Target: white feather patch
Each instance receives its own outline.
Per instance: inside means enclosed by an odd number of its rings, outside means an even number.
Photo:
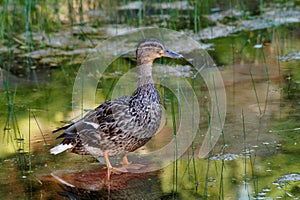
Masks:
[[[83,122],[85,123],[92,126],[96,129],[100,126],[99,124],[91,122]]]
[[[56,155],[64,151],[73,147],[73,145],[71,144],[60,144],[50,149],[50,153]]]

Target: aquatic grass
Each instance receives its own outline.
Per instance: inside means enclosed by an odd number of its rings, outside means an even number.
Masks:
[[[205,180],[204,185],[203,192],[202,196],[203,194],[204,199],[207,199],[208,197],[208,183],[209,177],[210,165],[211,159],[210,159],[212,155],[212,151],[209,151],[208,157],[207,160],[207,166],[205,174]],[[209,133],[208,133],[210,137],[208,138],[212,138],[211,131],[212,130],[211,123],[210,124],[211,120],[210,114],[208,114],[209,129]],[[211,144],[209,145],[212,146]],[[209,141],[211,142],[211,140]]]
[[[248,150],[247,143],[247,138],[245,121],[245,117],[243,107],[241,113],[241,117],[242,119],[243,139],[243,151],[244,155],[243,157],[244,175],[243,173],[244,181],[244,188],[247,192],[248,197],[249,199],[253,198],[250,196],[254,196],[254,198],[258,197],[259,195],[259,177],[256,172],[256,166],[255,168],[256,159],[256,155],[255,153],[253,157],[249,148]],[[251,181],[252,181],[254,190],[253,194],[254,195],[250,194],[248,183],[249,185],[249,178]],[[249,160],[250,168],[249,170],[247,167],[247,160]],[[250,176],[246,175],[249,173],[247,172],[251,172],[251,179],[250,178]]]
[[[13,147],[17,155],[16,154],[17,161],[20,165],[23,170],[22,162],[24,158],[20,157],[24,154],[25,144],[24,139],[24,135],[21,134],[18,124],[17,116],[14,109],[14,105],[16,94],[17,89],[15,87],[14,93],[12,97],[10,97],[10,93],[9,88],[6,87],[6,93],[7,97],[8,105],[8,110],[7,119],[4,128],[4,133],[3,138],[7,136],[7,141],[5,142],[12,144]],[[6,86],[9,84],[7,82]],[[17,154],[21,153],[21,155]]]
[[[191,174],[191,170],[192,171],[193,183],[195,186],[195,194],[199,193],[198,192],[199,183],[199,179],[197,171],[198,166],[196,165],[196,161],[195,154],[196,146],[195,141],[192,141],[191,148],[191,156],[189,149],[187,152],[187,164],[184,169],[182,174],[182,180],[186,175],[188,179],[190,181]],[[190,102],[189,103],[185,96],[190,94],[185,94],[181,87],[178,87],[181,89],[178,89],[178,96],[181,97],[181,92],[184,101],[189,104],[191,104],[191,109],[185,114],[194,116],[196,114],[194,113],[195,107],[195,103],[194,101]],[[198,128],[196,129],[194,122],[194,117],[192,117],[192,131],[200,132],[200,129]],[[191,85],[193,89],[193,91],[197,90],[195,87],[195,78],[191,78]],[[181,109],[179,108],[178,108],[179,110]],[[190,117],[188,116],[187,116],[188,118]],[[192,170],[191,169],[189,168],[192,168]]]
[[[171,25],[170,28],[174,30],[178,30],[180,26],[180,19],[179,10],[177,9],[172,9],[170,13],[170,19],[174,19],[171,21]]]
[[[192,146],[192,156],[187,159],[187,165],[182,166],[184,167],[183,172],[179,171],[178,171],[183,178],[187,173],[188,171],[188,180],[190,181],[190,173],[189,171],[191,166],[193,170],[194,181],[195,191],[195,195],[199,194],[199,192],[203,194],[202,195],[206,200],[209,196],[209,192],[210,190],[208,184],[209,186],[209,176],[211,172],[211,163],[210,157],[212,156],[212,152],[210,150],[209,155],[207,161],[206,171],[204,181],[203,181],[205,185],[204,184],[203,190],[199,191],[199,185],[201,184],[200,179],[201,174],[197,174],[197,168],[198,170],[200,166],[196,164],[195,151],[195,145],[193,141]],[[220,180],[221,179],[219,191],[220,191],[219,197],[220,199],[224,198],[224,190],[223,185],[224,187],[223,180],[223,175],[225,164],[223,159],[221,170],[220,176]],[[211,126],[210,119],[210,112],[207,112],[208,120],[208,126]],[[178,89],[178,96],[182,97],[181,96],[180,94],[184,92],[180,89],[179,91]],[[192,79],[192,84],[194,89],[194,79]],[[220,110],[219,105],[217,106],[218,112],[220,112]],[[189,113],[193,115],[193,109],[189,112]],[[196,131],[200,133],[200,129],[198,129],[194,131]],[[194,104],[193,103],[191,104],[192,108],[193,108]],[[215,165],[216,169],[218,172],[217,165]],[[216,98],[217,103],[219,101],[217,97]],[[218,113],[219,118],[220,120],[220,113]],[[216,93],[216,85],[214,89]],[[171,107],[173,104],[171,100],[171,102]],[[211,135],[211,132],[207,133]],[[208,137],[212,139],[212,136]],[[223,134],[223,139],[224,137],[224,132]],[[210,146],[211,146],[212,149],[212,143]],[[217,164],[216,161],[215,164]]]
[[[193,170],[194,174],[193,172],[194,177],[195,189],[196,194],[198,193],[198,189],[199,181],[197,174],[197,169],[195,157],[195,152],[196,148],[195,141],[193,141],[192,144],[192,158]],[[195,78],[192,78],[191,80],[191,84],[194,92],[196,90],[195,85]],[[195,130],[194,123],[195,125],[194,118],[193,116],[192,120],[193,120],[192,124],[193,128],[192,126],[192,131],[198,131],[198,130],[200,131],[199,127],[197,127],[197,130]],[[195,102],[193,100],[192,105],[192,114],[194,117]],[[200,92],[201,94],[201,89]]]
[[[214,90],[215,101],[217,106],[217,109],[219,125],[221,128],[221,133],[223,145],[223,151],[226,147],[226,144],[224,131],[222,122],[221,118],[220,109],[219,99],[218,98],[216,84],[215,78],[213,75],[212,78]],[[220,177],[219,194],[219,199],[224,199],[224,179],[223,175],[225,166],[224,159],[221,159],[222,162],[221,167]]]
[[[175,140],[175,148],[174,146],[175,152],[174,150],[175,165],[173,165],[173,190],[176,194],[178,190],[178,160],[176,159],[178,154],[178,150],[177,137],[177,126],[176,121],[175,106],[175,102],[173,93],[170,93],[170,97],[171,111],[172,120],[173,132],[173,136]]]
[[[8,136],[6,137],[11,139],[6,141],[8,142],[6,143],[11,143],[13,146],[15,150],[16,154],[16,159],[18,166],[22,171],[22,174],[25,170],[26,172],[27,161],[25,149],[25,140],[24,136],[20,131],[18,124],[17,116],[14,109],[15,106],[14,101],[15,103],[16,92],[16,88],[12,99],[10,96],[10,91],[8,87],[6,87],[6,92],[8,104],[8,115],[6,123],[4,129],[4,136]],[[9,86],[8,82],[6,85]]]
[[[44,145],[48,145],[47,146],[49,145],[46,140],[45,135],[42,130],[40,126],[38,121],[37,120],[35,113],[33,111],[31,112],[33,116],[33,117],[40,132],[44,141]]]
[[[235,51],[234,38],[232,37],[230,37],[230,40],[231,44],[230,42],[231,46],[230,44],[231,50],[231,54],[232,58],[230,62],[232,62],[229,64],[232,64],[233,69],[232,71],[233,83],[235,83],[236,77],[236,68],[234,64],[235,62]],[[232,88],[233,101],[235,104],[235,97],[236,97],[235,93],[236,89],[235,88],[235,84],[233,84],[232,86],[233,90]],[[229,9],[232,15],[233,9],[232,0],[230,0],[228,1]],[[232,20],[232,19],[233,18],[229,19]]]
[[[3,82],[5,89],[6,98],[7,102],[7,107],[8,109],[6,122],[4,126],[4,136],[6,132],[11,130],[11,124],[13,119],[14,107],[13,101],[11,99],[11,95],[9,86],[9,82]],[[7,79],[9,79],[9,72],[7,76]],[[15,95],[14,96],[15,98]]]
[[[24,16],[25,20],[25,36],[27,54],[28,53],[35,49],[34,48],[32,30],[31,18],[33,3],[35,3],[31,0],[27,0],[25,4]],[[23,168],[22,173],[26,171],[31,174],[32,172],[31,151],[31,109],[29,104],[28,111],[28,142],[27,140],[28,146],[28,152],[25,152],[25,150],[23,147],[23,156],[26,157],[25,162],[26,163],[20,163],[24,166],[21,167]],[[26,65],[27,79],[29,79],[31,75],[31,73],[33,74],[33,78],[37,88],[38,93],[40,91],[40,87],[39,84],[35,70],[35,67],[33,67],[33,61],[31,57],[26,57]],[[30,194],[32,194],[32,185],[30,180],[29,189]],[[26,143],[25,138],[23,133],[24,143],[25,141]]]
[[[31,167],[31,155],[30,157],[31,151],[31,141],[30,143],[31,139],[31,122],[30,124],[31,118],[31,109],[29,105],[28,112],[28,154],[29,168],[29,172],[33,171],[31,169],[32,165]]]
[[[193,164],[192,168],[193,166],[194,183],[196,186],[196,194],[198,190],[198,185],[199,183],[197,173],[197,169],[195,155],[195,147],[192,147],[192,157],[187,159],[187,165],[183,165],[183,160],[181,159],[177,160],[176,159],[174,164],[173,165],[173,192],[177,193],[179,189],[179,188],[178,184],[182,181],[188,171],[188,175],[187,177],[189,181],[190,179],[190,173],[191,161]],[[174,94],[171,91],[169,94],[170,100],[171,112],[173,131],[173,136],[175,140],[175,158],[179,157],[178,156],[178,151],[182,152],[181,146],[178,146],[177,140],[181,139],[177,137],[177,120],[180,120],[180,115],[181,115],[180,111],[181,101],[188,101],[185,97],[186,94],[184,92],[179,84],[179,82],[177,82],[177,88],[176,92],[177,92],[176,98],[177,96],[177,101],[175,102]],[[179,165],[184,166],[184,169],[182,173],[179,169]],[[192,108],[188,113],[194,116],[194,112]],[[192,102],[190,106],[194,106],[194,102]],[[179,180],[179,176],[181,177],[180,182]]]
[[[11,52],[12,46],[12,40],[8,40],[7,47],[8,45],[8,53],[7,60],[7,64],[5,67],[3,63],[1,67],[2,67],[7,70],[7,73],[6,82],[3,78],[3,83],[5,91],[8,108],[8,114],[6,122],[4,128],[4,136],[6,132],[11,130],[11,128],[10,126],[12,121],[13,115],[13,103],[11,99],[10,88],[10,70],[12,63],[12,50]],[[1,19],[2,23],[1,24],[1,36],[3,41],[5,38],[6,37],[10,37],[10,35],[6,35],[6,29],[11,25],[12,25],[11,29],[12,33],[14,28],[13,26],[10,22],[8,15],[8,1],[5,1],[4,9],[2,13],[1,11]],[[1,58],[3,56],[2,54]]]
[[[264,9],[264,0],[259,0],[259,7],[260,13],[262,13]]]
[[[188,150],[188,155],[187,162],[188,162],[185,168],[182,173],[182,182],[185,176],[187,176],[189,181],[191,181],[190,178],[191,174],[190,173],[190,169],[192,166],[193,174],[194,182],[193,182],[195,186],[195,193],[197,194],[199,192],[198,189],[200,183],[199,182],[198,174],[197,172],[197,168],[195,156],[195,147],[192,147],[192,153],[191,158]],[[194,145],[194,141],[193,144],[191,145]]]
[[[225,160],[223,159],[220,161],[222,162],[221,167],[220,178],[219,182],[220,180],[219,189],[219,199],[224,199],[225,192],[224,191],[224,176],[223,172],[224,174],[225,164]]]
[[[266,60],[265,51],[264,53],[264,49],[262,46],[261,51],[263,58],[263,60],[265,68],[265,70],[267,78],[267,86],[265,100],[264,109],[263,113],[264,115],[267,109],[268,102],[270,89],[270,84],[271,80],[269,74],[269,70],[268,65]]]
[[[220,107],[219,99],[217,94],[216,81],[214,76],[212,76],[212,77],[214,92],[215,99],[212,101],[215,101],[217,106],[217,114],[221,133],[223,145],[223,151],[226,147],[225,136],[221,118]],[[224,159],[221,159],[222,164],[221,165],[220,179],[219,190],[219,199],[224,199],[224,181],[223,177],[224,169],[225,166]],[[214,112],[212,109],[211,112]],[[211,127],[211,123],[209,123],[210,125]],[[213,148],[211,145],[211,149]],[[212,152],[211,150],[210,152]]]
[[[176,199],[176,198],[178,194],[179,180],[179,171],[180,173],[179,166],[179,160],[175,158],[179,157],[178,156],[178,150],[179,152],[178,146],[177,139],[178,141],[177,134],[177,118],[179,118],[179,113],[175,112],[179,109],[179,101],[181,101],[177,98],[179,94],[175,95],[172,91],[170,91],[168,87],[163,87],[162,95],[163,99],[163,103],[162,101],[163,107],[167,110],[165,111],[170,111],[171,116],[171,120],[173,132],[173,137],[175,141],[174,152],[174,162],[172,165],[172,199]],[[166,83],[171,81],[170,76],[165,76],[167,77],[162,77],[162,82],[166,82],[165,83],[161,85],[168,85],[168,83]],[[166,60],[162,59],[161,62],[162,64],[166,64]],[[167,69],[167,75],[169,75],[169,71]],[[166,112],[166,117],[168,117],[168,115]]]
[[[194,20],[194,33],[197,33],[198,31],[198,26],[199,22],[198,24],[199,19],[198,10],[198,1],[195,1],[194,4],[193,8],[194,6],[194,16],[193,14]]]
[[[143,24],[143,10],[141,6],[138,11],[138,24],[139,26]]]
[[[256,156],[255,154],[253,158],[250,153],[249,158],[249,160],[251,168],[251,177],[253,184],[254,192],[257,197],[259,194],[259,178],[260,178],[257,172],[256,171],[256,165],[255,167],[256,160]]]
[[[260,118],[263,117],[266,112],[268,104],[269,96],[269,92],[271,80],[270,78],[268,65],[267,63],[265,54],[263,44],[261,48],[259,48],[263,61],[263,65],[265,69],[267,85],[266,94],[264,102],[264,106],[262,110],[261,105],[261,101],[259,100],[258,93],[256,88],[256,84],[251,70],[252,70],[250,67],[249,72],[253,89],[255,94],[256,101],[259,111],[259,116]],[[263,43],[262,38],[263,38],[263,34],[261,32],[257,35],[259,36],[258,40],[259,39],[258,43],[261,44]],[[245,46],[245,44],[242,48],[241,52],[242,52]],[[235,71],[234,69],[233,71]]]
[[[79,19],[80,17],[79,21],[80,19],[80,23],[81,25],[84,21],[83,12],[83,5],[82,0],[80,0],[79,3],[79,9],[78,7],[79,13]]]
[[[74,11],[73,1],[71,0],[67,0],[68,10],[68,16],[71,27],[72,27],[74,23],[73,16],[73,11],[74,13],[73,9]]]
[[[267,108],[269,99],[270,85],[271,81],[269,73],[269,69],[268,64],[266,60],[265,51],[263,45],[262,46],[262,47],[258,49],[263,60],[263,66],[265,70],[265,77],[267,85],[265,98],[264,101],[263,107],[262,108],[261,102],[259,98],[258,93],[256,86],[255,80],[252,73],[252,69],[250,67],[249,72],[251,82],[254,92],[256,101],[259,112],[259,118],[261,118],[265,115]],[[263,37],[262,33],[259,33],[259,39],[258,43],[261,44],[263,43],[262,38]],[[242,47],[241,53],[246,45],[246,44]],[[233,71],[235,71],[234,69]]]
[[[25,35],[25,42],[22,41],[15,36],[15,24],[18,19],[17,17],[16,2],[4,1],[4,11],[1,15],[1,36],[6,45],[8,46],[7,59],[6,65],[3,64],[1,67],[5,69],[7,73],[6,79],[3,80],[4,89],[6,97],[7,105],[7,118],[4,127],[4,132],[3,137],[7,137],[7,144],[11,144],[15,151],[15,155],[17,166],[21,170],[22,174],[29,169],[31,170],[31,159],[25,149],[25,143],[28,143],[28,149],[30,153],[30,134],[29,137],[29,142],[25,141],[25,136],[20,130],[18,123],[18,119],[17,114],[15,110],[15,101],[17,94],[17,87],[11,88],[11,70],[13,66],[13,53],[12,49],[14,44],[17,43],[25,48],[29,52],[33,48],[31,29],[30,24],[30,20],[32,12],[32,0],[25,2],[24,9],[24,17],[21,19],[24,19]],[[27,78],[29,78],[32,64],[31,58],[26,58],[26,64]],[[14,5],[10,15],[8,10],[10,5]],[[33,72],[34,80],[37,81],[36,74]]]
[[[248,183],[247,170],[247,151],[248,153],[247,144],[246,135],[245,120],[244,111],[242,107],[242,112],[241,116],[242,120],[243,136],[243,146],[244,144],[243,150],[244,154],[243,161],[244,171],[243,175],[244,179],[244,189],[247,191],[248,199],[251,199],[248,187]]]
[[[15,150],[16,154],[15,154],[18,167],[21,169],[22,175],[27,170],[28,162],[27,156],[27,152],[25,150],[25,137],[23,133],[21,133],[18,125],[18,121],[17,116],[14,109],[14,103],[16,95],[16,88],[14,94],[12,101],[9,102],[8,109],[8,116],[6,124],[4,130],[5,135],[9,138],[11,139],[6,142],[12,144]],[[29,144],[29,150],[30,148],[30,141]]]
[[[281,48],[279,37],[276,33],[275,30],[276,30],[275,28],[273,35],[274,33],[277,37],[276,38],[276,49],[278,70],[278,77],[282,77],[281,72],[281,64],[279,55],[280,56],[281,56],[280,51],[280,46]],[[279,104],[280,106],[279,113],[281,119],[282,110],[281,106],[283,97],[283,84],[281,78],[279,78],[279,89],[278,87],[279,93],[279,99],[280,103]]]
[[[251,70],[249,72],[251,79],[252,85],[254,90],[256,101],[258,106],[259,112],[260,115],[258,116],[262,116],[262,110],[261,112],[260,102],[258,96],[258,94],[256,88],[255,83]]]
[[[17,92],[17,87],[15,87],[12,95],[10,82],[11,80],[11,75],[10,73],[13,61],[13,55],[12,49],[13,45],[14,25],[14,14],[15,10],[12,11],[12,16],[9,15],[8,12],[9,1],[5,1],[4,6],[4,11],[1,15],[1,36],[3,40],[8,38],[7,43],[8,48],[7,57],[7,63],[6,67],[3,63],[2,67],[7,71],[7,75],[6,80],[3,80],[3,83],[6,97],[7,105],[7,118],[4,127],[4,133],[3,138],[7,135],[7,143],[12,143],[14,148],[17,153],[24,153],[24,139],[23,135],[21,135],[15,110],[15,100]],[[23,158],[19,159],[17,154],[17,159],[18,163],[22,163]]]

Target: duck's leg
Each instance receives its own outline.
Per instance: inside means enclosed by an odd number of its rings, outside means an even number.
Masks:
[[[109,160],[109,158],[107,152],[104,152],[103,156],[105,160],[107,168],[106,181],[106,183],[110,181],[111,169],[112,171],[112,166]]]
[[[142,168],[143,166],[144,165],[138,164],[130,164],[128,161],[126,154],[124,154],[122,158],[122,168],[128,170],[137,170]]]
[[[106,151],[105,153],[104,151],[103,156],[104,158],[106,163],[107,169],[107,174],[106,178],[108,182],[110,180],[110,176],[112,172],[117,174],[124,173],[128,172],[126,168],[120,167],[122,168],[118,168],[112,167],[112,166],[109,160],[109,157]]]
[[[122,158],[122,166],[125,167],[129,164],[126,154],[124,154]]]

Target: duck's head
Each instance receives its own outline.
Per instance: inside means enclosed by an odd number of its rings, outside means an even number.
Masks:
[[[137,64],[140,65],[151,63],[157,58],[163,57],[176,58],[183,58],[183,56],[177,53],[171,51],[165,48],[161,41],[158,40],[153,38],[149,38],[142,40],[139,44],[136,52],[137,60]]]

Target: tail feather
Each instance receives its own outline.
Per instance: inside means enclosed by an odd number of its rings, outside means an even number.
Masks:
[[[62,138],[69,139],[77,139],[75,138],[79,135],[75,133],[66,133],[66,132],[62,134],[57,137],[56,139]]]
[[[50,149],[50,153],[56,155],[65,151],[73,147],[73,145],[71,144],[60,144]]]
[[[65,130],[75,124],[73,122],[72,124],[66,125],[57,129],[53,130],[52,133],[54,133],[58,132],[62,130]]]
[[[75,133],[67,132],[62,133],[64,134],[59,135],[56,139],[60,138],[64,138],[64,139],[61,143],[54,147],[50,149],[50,153],[56,155],[65,151],[69,149],[74,148],[75,143],[76,145],[76,140],[77,134]],[[66,130],[71,127],[75,123],[71,124],[70,124],[57,129],[51,132],[55,133],[62,130]]]

